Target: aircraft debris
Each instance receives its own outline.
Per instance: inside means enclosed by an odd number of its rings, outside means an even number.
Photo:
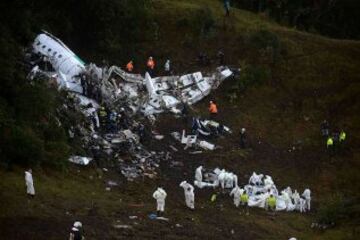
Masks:
[[[92,63],[86,64],[58,38],[44,31],[36,37],[32,45],[32,54],[38,57],[39,61],[30,62],[32,66],[28,77],[29,81],[44,80],[57,83],[58,88],[66,91],[68,96],[63,105],[58,111],[61,116],[66,116],[71,112],[81,112],[84,121],[69,127],[68,134],[71,139],[80,139],[82,147],[89,157],[71,156],[68,161],[87,166],[93,158],[98,166],[104,164],[98,159],[107,159],[109,165],[116,168],[129,182],[141,176],[153,178],[157,176],[156,170],[159,166],[160,161],[166,161],[172,158],[169,152],[161,153],[157,152],[151,153],[141,144],[148,139],[147,129],[141,122],[148,121],[151,127],[157,119],[155,115],[164,112],[171,112],[178,115],[182,113],[184,106],[194,104],[208,95],[212,90],[217,88],[225,79],[233,75],[232,71],[224,65],[215,69],[213,73],[204,75],[200,72],[191,73],[181,76],[163,76],[152,78],[148,73],[144,75],[128,73],[117,66],[99,67]],[[189,148],[195,147],[214,151],[215,145],[203,140],[199,140],[195,134],[186,136],[184,131],[182,136],[177,133],[175,137]],[[212,121],[199,121],[200,128],[215,129],[219,127]],[[37,65],[40,61],[50,63],[53,68],[43,69]],[[162,140],[165,136],[158,134],[153,134],[153,139]],[[171,147],[172,151],[177,152],[176,147]]]

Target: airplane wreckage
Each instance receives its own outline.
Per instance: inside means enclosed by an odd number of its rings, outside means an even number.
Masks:
[[[87,119],[91,119],[89,128],[79,127],[83,138],[83,148],[92,150],[87,154],[92,157],[71,156],[69,161],[86,166],[92,159],[96,159],[100,152],[117,161],[122,174],[129,180],[133,179],[141,175],[150,176],[156,175],[155,169],[159,166],[159,161],[172,159],[169,152],[148,152],[140,142],[144,127],[141,123],[135,120],[135,116],[143,116],[151,120],[155,119],[154,115],[164,112],[171,112],[175,114],[180,114],[184,106],[194,104],[210,94],[212,90],[217,88],[225,79],[230,77],[234,74],[228,67],[224,66],[217,67],[215,71],[209,76],[205,76],[200,72],[178,76],[163,76],[152,78],[147,72],[144,76],[126,72],[117,66],[105,67],[98,67],[94,63],[86,64],[59,39],[44,31],[35,38],[28,61],[32,67],[28,76],[29,80],[43,79],[56,83],[58,88],[66,91],[75,101],[73,108],[77,108]],[[112,110],[108,115],[122,119],[122,127],[104,131],[101,130],[101,120],[97,114],[103,105]],[[178,140],[188,148],[195,145],[204,150],[213,150],[215,145],[199,140],[189,141],[195,137],[182,135]],[[131,155],[131,161],[126,161],[121,158],[121,151]],[[73,137],[76,132],[73,125],[69,130],[69,136]],[[210,134],[209,129],[199,129],[200,133]],[[218,128],[219,124],[213,121],[206,122]],[[158,135],[153,138],[160,140],[164,136]],[[52,68],[38,67],[50,64]],[[221,125],[229,133],[230,129]],[[175,147],[169,146],[175,151]]]
[[[124,103],[134,114],[140,112],[146,116],[159,113],[166,111],[172,111],[177,112],[175,108],[181,104],[192,105],[210,94],[211,90],[216,89],[221,83],[224,80],[232,75],[232,71],[228,68],[223,66],[217,68],[215,72],[209,77],[204,77],[201,72],[197,72],[180,76],[166,76],[151,78],[147,72],[143,78],[140,74],[135,74],[127,73],[118,66],[114,66],[101,68],[92,63],[87,65],[65,45],[62,41],[48,33],[45,32],[37,36],[33,44],[33,53],[37,54],[50,63],[56,72],[47,72],[46,74],[55,78],[59,87],[88,97],[93,98],[97,101],[102,101],[112,106],[123,107]],[[31,78],[40,71],[37,65],[32,70],[29,77]],[[92,89],[89,89],[90,84]]]

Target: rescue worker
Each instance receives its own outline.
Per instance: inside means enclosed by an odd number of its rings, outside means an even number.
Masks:
[[[244,205],[246,209],[246,215],[249,215],[248,202],[249,197],[246,190],[244,190],[240,197],[240,203],[243,207]]]
[[[202,182],[202,172],[203,168],[204,167],[200,166],[196,169],[195,174],[195,180],[200,181],[198,182]]]
[[[244,128],[242,128],[240,134],[240,147],[244,149],[246,148],[246,141],[247,143],[246,137],[247,139],[246,134],[246,129]]]
[[[330,135],[327,139],[326,143],[327,147],[327,151],[328,150],[330,154],[333,154],[334,150],[334,142],[332,137]]]
[[[327,139],[327,148],[333,147],[334,141],[333,143],[333,138],[329,136]]]
[[[129,73],[131,73],[132,72],[134,68],[133,63],[133,61],[131,60],[127,63],[126,68]]]
[[[152,78],[154,75],[154,73],[155,63],[151,55],[148,59],[147,64],[147,68],[150,75]]]
[[[341,152],[344,152],[344,145],[346,137],[346,134],[344,130],[341,130],[339,137],[339,143]]]
[[[101,106],[99,112],[99,114],[100,122],[102,126],[106,126],[107,122],[107,112],[104,106]]]
[[[240,198],[244,191],[244,190],[239,187],[240,186],[235,186],[230,193],[231,194],[229,195],[234,197],[233,202],[234,200],[234,204],[237,208],[240,204]]]
[[[74,222],[73,226],[70,232],[69,240],[83,240],[86,238],[83,236],[82,227],[82,223],[78,221],[77,221],[75,222]]]
[[[171,74],[170,64],[170,60],[169,59],[165,62],[164,69],[166,74],[169,75]]]
[[[226,16],[229,16],[230,14],[230,0],[224,0],[224,7],[226,14]]]
[[[108,130],[110,133],[116,133],[118,131],[117,126],[117,118],[118,114],[114,111],[111,111],[109,115],[109,119]]]
[[[33,185],[32,169],[27,169],[29,170],[25,171],[25,181],[27,192],[28,197],[33,198],[34,198],[35,194],[34,183]]]
[[[330,128],[329,124],[327,120],[325,120],[321,123],[320,127],[321,129],[321,133],[323,137],[328,137],[329,135],[329,128]]]
[[[179,186],[183,188],[184,190],[185,200],[186,206],[190,208],[192,210],[194,210],[194,197],[195,199],[194,191],[194,187],[190,184],[186,182],[188,181],[182,181]]]
[[[340,144],[344,142],[346,138],[346,132],[345,134],[344,130],[341,130],[339,137],[339,140]]]
[[[91,104],[93,103],[89,103],[86,107],[85,111],[86,111],[87,118],[89,119],[90,129],[93,132],[95,132],[95,129],[98,129],[100,127],[100,123],[96,108]]]
[[[153,198],[156,199],[157,203],[157,212],[158,216],[161,216],[163,214],[165,207],[165,200],[167,196],[167,194],[163,188],[159,187],[158,187],[156,191],[153,194]]]
[[[224,65],[224,54],[220,49],[217,54],[217,58],[219,59],[219,63],[221,66]]]
[[[210,101],[209,104],[209,109],[208,109],[210,114],[210,118],[213,120],[215,120],[218,112],[217,106],[215,102],[214,101]]]
[[[305,209],[309,211],[310,211],[311,207],[311,193],[310,189],[305,189],[302,195],[303,198],[304,196],[305,200]]]
[[[275,211],[276,207],[276,198],[272,195],[274,194],[270,194],[270,195],[266,200],[266,210],[270,210],[269,209],[272,211]]]

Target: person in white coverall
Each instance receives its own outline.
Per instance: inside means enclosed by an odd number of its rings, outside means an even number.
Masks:
[[[35,191],[33,181],[32,173],[32,169],[28,169],[30,170],[25,171],[25,182],[27,190],[27,194],[28,196],[33,198],[35,195]]]
[[[162,216],[160,215],[164,212],[165,206],[165,200],[167,196],[167,194],[163,188],[159,187],[158,187],[156,191],[153,194],[153,198],[157,200],[157,210],[158,216]]]
[[[198,182],[202,182],[202,170],[203,168],[204,167],[200,166],[196,169],[195,174],[195,180],[200,181]]]
[[[234,199],[234,204],[237,208],[240,204],[240,197],[244,191],[244,189],[242,189],[238,186],[235,186],[230,193],[230,197],[231,196],[233,195]]]
[[[305,206],[306,210],[310,211],[311,203],[311,193],[310,189],[305,189],[302,195],[305,199],[306,203]]]
[[[186,206],[193,210],[194,210],[194,196],[195,198],[194,191],[194,187],[190,184],[185,181],[184,181],[180,183],[180,188],[181,186],[184,190],[185,200]]]

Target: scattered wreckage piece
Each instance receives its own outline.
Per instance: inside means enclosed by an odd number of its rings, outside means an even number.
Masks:
[[[70,162],[80,165],[87,165],[93,160],[92,158],[77,156],[71,156],[69,159]]]
[[[172,136],[182,144],[185,144],[184,150],[187,150],[188,148],[195,147],[199,147],[205,150],[213,150],[215,149],[215,145],[203,140],[199,140],[197,137],[197,135],[186,135],[186,131],[184,129],[181,136],[179,132],[175,132],[171,133]]]
[[[35,38],[32,47],[32,55],[37,57],[37,61],[30,61],[32,68],[28,76],[31,81],[35,79],[39,80],[46,79],[51,83],[56,83],[59,88],[68,92],[62,111],[70,111],[81,112],[85,121],[72,126],[67,130],[71,139],[80,138],[82,147],[89,157],[71,156],[68,160],[77,164],[86,165],[94,158],[97,165],[99,158],[118,159],[115,163],[122,174],[130,181],[141,176],[156,177],[156,170],[159,166],[160,161],[167,161],[172,158],[169,152],[159,153],[149,153],[140,142],[142,135],[137,129],[138,125],[131,117],[135,115],[144,115],[152,124],[156,119],[154,115],[167,111],[178,115],[184,106],[194,104],[202,99],[215,89],[227,78],[233,74],[231,70],[225,66],[218,67],[210,76],[203,76],[202,72],[197,72],[180,76],[166,76],[152,78],[148,73],[144,75],[127,73],[118,66],[105,67],[98,67],[94,63],[86,64],[59,39],[44,31]],[[126,126],[121,131],[111,126],[103,126],[102,119],[98,116],[98,112],[104,105],[109,109],[119,118],[125,116]],[[187,136],[178,134],[176,138],[188,147],[193,146],[207,150],[215,150],[215,145],[191,135]],[[51,64],[52,68],[41,69],[39,62]],[[154,136],[158,141],[165,137],[159,134]],[[130,158],[125,160],[118,158],[125,154]],[[172,149],[175,153],[177,150],[174,146]],[[173,162],[174,166],[179,164]]]

